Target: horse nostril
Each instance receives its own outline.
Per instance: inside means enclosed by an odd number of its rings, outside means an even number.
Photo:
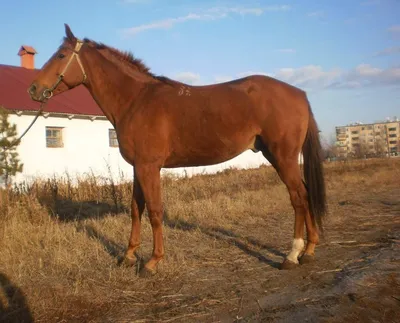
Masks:
[[[30,93],[28,94],[35,95],[36,94],[36,90],[37,90],[35,85],[34,84],[32,85],[31,86],[28,91]]]

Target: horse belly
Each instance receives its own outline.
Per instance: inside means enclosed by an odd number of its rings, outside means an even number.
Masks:
[[[197,140],[183,140],[179,142],[175,141],[169,157],[167,159],[165,163],[165,168],[197,166],[203,166],[212,165],[224,162],[233,158],[239,155],[248,149],[252,149],[254,146],[255,135],[237,138],[238,136],[227,137],[225,136],[213,136],[205,138],[197,137]]]

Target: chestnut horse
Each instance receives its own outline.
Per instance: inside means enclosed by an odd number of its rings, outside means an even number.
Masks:
[[[161,168],[211,165],[227,161],[247,150],[260,151],[276,170],[288,190],[295,215],[294,238],[291,251],[281,265],[282,269],[290,269],[314,259],[314,250],[319,238],[319,228],[322,232],[322,218],[326,211],[325,187],[318,128],[305,92],[288,84],[266,76],[254,75],[219,84],[203,86],[193,86],[152,74],[146,66],[132,55],[88,39],[80,40],[74,36],[69,26],[65,24],[66,35],[61,45],[40,71],[28,90],[32,100],[43,102],[58,94],[82,84],[86,87],[115,129],[121,155],[134,169],[133,193],[131,209],[132,229],[124,261],[128,265],[134,265],[137,261],[135,253],[140,244],[141,218],[146,205],[153,233],[153,255],[141,271],[142,276],[155,273],[157,265],[164,255],[162,226],[163,214],[160,177]],[[304,181],[302,180],[299,158],[301,152],[304,160]],[[307,232],[307,246],[299,259],[304,247],[304,224]]]

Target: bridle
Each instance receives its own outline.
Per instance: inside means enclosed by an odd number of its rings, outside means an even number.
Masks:
[[[78,39],[77,38],[76,43],[76,44],[74,49],[66,47],[66,49],[72,50],[72,54],[69,59],[67,63],[62,71],[59,75],[57,80],[54,85],[50,88],[43,91],[43,97],[47,100],[48,100],[53,96],[53,92],[63,80],[64,76],[72,62],[75,57],[81,69],[83,75],[83,79],[82,83],[84,83],[87,78],[85,71],[79,56],[79,52],[82,47],[83,43],[84,42]]]
[[[81,69],[83,76],[83,84],[86,80],[88,78],[78,54],[83,45],[83,41],[76,39],[76,44],[74,49],[65,47],[73,52],[64,68],[58,77],[58,78],[54,85],[50,88],[43,91],[43,96],[46,101],[42,101],[39,109],[35,117],[31,123],[25,131],[18,138],[8,145],[8,147],[3,147],[3,150],[7,150],[18,143],[25,135],[30,129],[44,110],[45,105],[49,99],[53,96],[53,92],[63,80],[64,76],[72,62],[75,57]]]

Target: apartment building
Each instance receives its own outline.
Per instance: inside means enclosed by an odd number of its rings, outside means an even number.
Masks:
[[[338,158],[356,157],[383,156],[396,155],[400,154],[400,121],[396,118],[383,122],[368,124],[357,123],[344,126],[336,127],[336,144],[337,154]]]

